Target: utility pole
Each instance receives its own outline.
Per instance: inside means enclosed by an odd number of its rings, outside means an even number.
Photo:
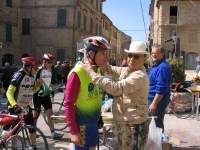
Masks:
[[[74,54],[74,50],[76,53],[75,44],[75,33],[76,19],[76,3],[77,5],[76,0],[73,0],[73,19],[72,32],[72,44],[71,57],[74,57],[72,56],[76,57]],[[76,59],[74,58],[73,58],[74,60]]]
[[[176,0],[177,10],[177,16],[176,31],[176,39],[174,40],[175,44],[175,55],[176,57],[180,57],[181,56],[180,45],[180,38],[178,36],[178,30],[179,16],[179,12],[180,6],[179,8],[180,4],[179,6],[179,0]]]

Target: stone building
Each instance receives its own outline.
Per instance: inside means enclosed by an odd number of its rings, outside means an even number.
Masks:
[[[131,37],[124,33],[125,32],[120,32],[120,36],[121,48],[119,52],[119,59],[118,57],[119,61],[123,61],[123,60],[125,57],[124,49],[129,49],[130,44],[131,40]]]
[[[98,35],[105,36],[112,44],[113,48],[111,54],[111,58],[117,57],[118,53],[117,52],[123,47],[120,43],[120,30],[113,25],[111,20],[104,14],[102,12],[103,2],[104,4],[105,0],[2,0],[0,3],[0,55],[0,63],[3,64],[6,60],[19,65],[22,54],[27,53],[36,56],[39,60],[45,52],[50,52],[55,55],[57,60],[75,60],[77,48],[81,43],[83,38],[94,35]],[[128,39],[130,43],[131,38]],[[8,39],[12,37],[12,40]]]
[[[108,39],[112,47],[112,49],[110,53],[110,63],[119,65],[124,56],[124,49],[128,49],[131,42],[131,37],[118,29],[106,15],[107,14],[103,14],[102,16],[103,24],[102,36],[103,36]]]
[[[196,65],[195,60],[196,56],[200,55],[200,25],[199,27],[200,21],[200,8],[199,10],[200,4],[200,0],[191,0],[193,1],[187,0],[151,0],[151,3],[149,12],[151,17],[150,34],[149,40],[151,44],[156,43],[162,45],[167,51],[167,57],[172,57],[170,56],[175,55],[184,59],[186,68],[190,69],[194,69]]]
[[[18,29],[19,19],[18,21],[19,15],[19,11],[18,9],[20,5],[20,0],[14,0],[16,1],[8,0],[1,0],[0,3],[0,66],[4,65],[6,61],[10,63],[11,65],[18,62],[14,61],[14,56],[15,54],[15,58],[19,58],[20,56],[19,54],[22,52],[20,48],[20,41],[21,43],[19,36],[20,36],[20,32]]]

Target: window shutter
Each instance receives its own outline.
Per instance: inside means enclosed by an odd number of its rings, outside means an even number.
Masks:
[[[66,10],[64,9],[58,9],[57,12],[57,26],[59,27],[67,25],[66,24]]]
[[[6,42],[11,42],[12,40],[12,25],[10,24],[6,24]]]
[[[27,35],[30,34],[30,19],[28,18],[23,18],[22,21],[22,33],[23,35]]]

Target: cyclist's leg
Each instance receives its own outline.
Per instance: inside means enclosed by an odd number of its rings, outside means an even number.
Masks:
[[[62,134],[56,133],[54,127],[54,123],[51,118],[51,117],[53,114],[52,108],[52,104],[51,100],[50,95],[45,95],[47,96],[42,97],[41,103],[45,110],[45,115],[47,118],[47,122],[50,129],[52,138],[55,139],[59,139],[64,135]]]
[[[22,130],[24,133],[24,141],[25,149],[29,148],[34,149],[48,150],[48,144],[46,139],[42,131],[36,127],[31,125],[27,125],[23,126]],[[36,140],[35,145],[32,144],[30,138],[31,138],[27,131],[29,130],[35,130],[37,136]]]
[[[51,100],[50,95],[48,95],[44,97],[43,96],[42,105],[44,107],[46,116],[47,118],[47,122],[49,127],[52,133],[54,130],[54,124],[52,120],[51,121],[51,117],[53,114],[52,108],[52,104]]]
[[[34,119],[32,110],[29,110],[28,115],[27,113],[24,117],[24,120],[27,125],[35,126],[35,119]],[[36,144],[36,130],[35,132],[34,128],[29,128],[30,138],[31,145],[35,146]]]
[[[38,97],[38,93],[35,93],[33,96],[33,102],[34,108],[33,113],[33,117],[37,120],[39,116],[41,109],[41,104],[42,106],[41,101],[41,100],[39,96]]]
[[[50,129],[52,131],[54,131],[54,124],[52,120],[51,119],[52,114],[53,116],[53,112],[51,108],[50,108],[46,110],[45,109],[45,113],[47,117],[47,121]]]

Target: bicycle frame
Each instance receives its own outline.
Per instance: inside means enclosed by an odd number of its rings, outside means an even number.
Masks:
[[[12,135],[17,134],[22,126],[23,118],[22,116],[12,115],[0,113],[0,116],[10,118],[9,122],[5,122],[4,126],[5,125],[10,123],[14,120],[18,121],[17,120],[19,119],[18,123],[13,127],[11,127],[9,128],[9,132],[8,136],[6,136],[0,139],[0,144],[5,143],[8,139],[9,141],[9,137],[10,139]]]
[[[21,139],[23,143],[23,147],[27,147],[27,146],[31,145],[31,140],[30,138],[28,129],[35,129],[40,134],[44,141],[45,148],[48,149],[48,144],[46,139],[42,132],[34,125],[30,125],[26,124],[26,121],[25,123],[23,115],[19,114],[21,115],[14,115],[4,114],[0,113],[0,116],[5,117],[11,118],[12,119],[16,119],[13,121],[17,121],[16,124],[11,124],[13,120],[9,121],[11,122],[6,122],[6,124],[10,124],[9,129],[7,130],[9,133],[8,135],[0,139],[0,145],[4,147],[2,148],[6,148],[7,141],[9,141],[12,137],[16,135],[16,136],[20,134],[21,132]]]

